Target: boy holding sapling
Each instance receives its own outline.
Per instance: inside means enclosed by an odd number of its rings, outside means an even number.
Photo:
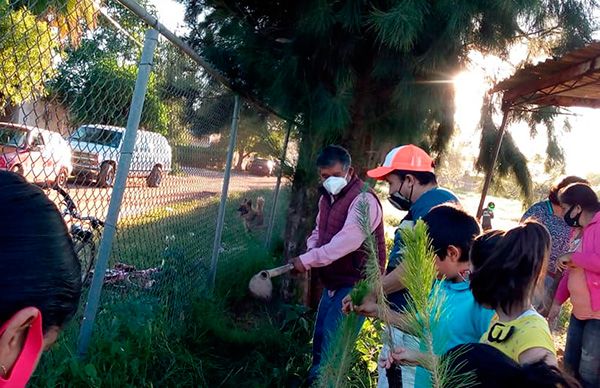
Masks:
[[[445,203],[452,202],[459,203],[458,198],[450,191],[438,186],[434,168],[434,161],[423,149],[410,144],[396,147],[388,152],[382,165],[367,172],[368,177],[387,182],[389,186],[389,201],[396,208],[403,211],[407,211],[396,232],[386,271],[386,276],[382,278],[382,287],[390,309],[394,311],[402,311],[407,307],[408,291],[400,284],[396,280],[401,272],[404,248],[402,237],[402,231],[412,229],[417,221],[427,214],[432,207]],[[377,388],[387,388],[395,383],[391,380],[401,380],[402,388],[414,388],[415,368],[410,366],[401,366],[401,377],[400,370],[387,371],[378,367],[379,376]],[[380,356],[381,360],[387,358],[391,349],[389,345],[418,348],[418,339],[402,330],[390,326],[387,331],[391,341],[384,341]],[[345,302],[351,301],[348,296]]]
[[[469,278],[470,268],[469,251],[474,239],[480,232],[479,225],[474,218],[455,206],[449,205],[441,205],[434,208],[422,218],[427,227],[435,255],[435,264],[438,274],[438,279],[435,283],[430,298],[435,298],[440,306],[441,314],[432,314],[427,325],[405,311],[386,313],[387,322],[407,332],[419,331],[414,325],[428,326],[431,332],[429,338],[420,334],[420,351],[425,352],[421,358],[418,351],[412,351],[415,355],[413,364],[427,364],[427,352],[431,350],[437,355],[442,355],[450,349],[461,344],[477,342],[487,330],[493,315],[493,310],[484,308],[476,302],[470,289]],[[381,317],[381,308],[372,299],[368,299],[360,306],[346,306],[347,310],[351,309],[363,315]],[[421,388],[431,386],[430,373],[424,367],[417,367],[415,387]],[[382,366],[391,367],[391,358],[382,361]],[[403,286],[401,278],[397,278],[398,287]],[[433,346],[428,349],[427,341],[431,341]]]

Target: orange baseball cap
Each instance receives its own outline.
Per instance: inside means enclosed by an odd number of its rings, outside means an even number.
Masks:
[[[380,180],[390,173],[395,170],[399,170],[419,172],[429,172],[434,173],[434,163],[431,157],[423,150],[415,145],[410,144],[408,145],[400,146],[393,149],[386,155],[383,165],[374,169],[367,171],[367,176]]]

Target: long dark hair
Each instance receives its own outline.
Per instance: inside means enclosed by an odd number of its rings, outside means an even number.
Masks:
[[[81,292],[81,275],[80,264],[74,252],[67,228],[58,210],[39,187],[30,184],[17,174],[0,171],[0,213],[2,217],[0,224],[0,324],[5,322],[21,309],[28,307],[35,307],[41,311],[44,333],[52,326],[62,327],[76,312]]]
[[[493,251],[487,259],[483,258],[477,260],[479,265],[474,264],[474,270],[471,276],[471,287],[475,300],[482,305],[489,306],[494,309],[500,308],[507,314],[515,304],[524,301],[527,297],[531,297],[541,274],[545,268],[551,245],[551,240],[548,230],[541,224],[535,221],[527,220],[522,224],[506,232],[495,245]]]
[[[489,230],[475,238],[472,245],[469,258],[474,268],[480,268],[486,260],[490,258],[494,252],[497,245],[505,234],[505,232],[501,230]]]
[[[559,194],[560,202],[567,205],[572,206],[579,205],[584,211],[591,212],[596,212],[600,211],[600,204],[597,195],[589,185],[581,183],[576,183],[568,186]]]
[[[558,368],[547,364],[544,359],[532,364],[520,365],[499,350],[487,344],[464,344],[453,348],[444,355],[450,361],[452,369],[458,374],[473,373],[479,386],[490,388],[520,387],[537,388],[580,388],[580,384],[572,377]]]
[[[560,204],[559,198],[559,194],[562,189],[572,184],[576,183],[580,183],[589,184],[587,180],[583,178],[575,176],[568,176],[564,178],[550,189],[548,197],[551,202],[556,205]]]

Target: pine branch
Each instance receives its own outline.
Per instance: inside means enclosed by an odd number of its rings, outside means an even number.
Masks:
[[[350,369],[355,358],[354,353],[355,344],[359,333],[357,326],[359,321],[359,317],[356,313],[352,312],[344,317],[335,333],[331,339],[329,346],[324,356],[319,373],[319,378],[316,385],[321,388],[341,388],[347,386],[347,381]]]
[[[406,51],[410,49],[416,41],[423,26],[424,19],[428,10],[427,3],[422,1],[407,0],[398,3],[388,10],[373,9],[368,19],[369,26],[375,32],[377,40],[380,44],[397,50]]]
[[[446,313],[445,298],[441,291],[442,281],[437,281],[437,269],[435,263],[435,257],[427,231],[427,225],[420,219],[413,229],[401,229],[402,239],[404,245],[403,258],[404,273],[402,281],[409,293],[408,300],[408,305],[405,312],[406,322],[410,329],[420,341],[426,353],[432,356],[430,365],[426,365],[431,372],[432,380],[432,386],[436,388],[449,387],[457,387],[466,388],[475,385],[474,375],[467,373],[457,374],[452,362],[459,356],[437,357],[441,349],[445,349],[446,338],[434,338],[433,334],[436,330],[442,316]]]
[[[345,387],[349,370],[354,360],[354,349],[359,333],[356,329],[359,318],[356,313],[352,312],[342,319],[342,321],[331,341],[323,359],[318,382],[318,386],[324,388],[338,388]],[[387,323],[390,312],[383,290],[381,271],[377,246],[374,235],[371,229],[370,210],[367,198],[369,187],[366,183],[357,206],[359,224],[365,237],[363,245],[366,255],[365,279],[358,282],[350,293],[353,303],[359,305],[367,294],[375,291],[380,309],[383,321]],[[392,337],[390,332],[388,336],[391,342]],[[390,325],[385,325],[390,330]]]

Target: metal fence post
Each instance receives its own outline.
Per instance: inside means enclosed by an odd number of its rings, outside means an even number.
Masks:
[[[265,246],[267,250],[271,247],[273,229],[274,227],[277,204],[278,200],[283,172],[283,166],[285,162],[286,158],[288,145],[291,131],[293,126],[293,122],[288,122],[287,132],[285,136],[284,145],[281,156],[279,166],[280,164],[280,169],[278,174],[277,179],[275,190],[273,195],[271,212],[270,212],[268,229],[266,237]]]
[[[240,105],[239,96],[236,94],[234,105],[231,128],[231,132],[227,155],[221,197],[218,212],[215,236],[211,261],[211,265],[209,277],[209,289],[210,291],[214,290],[216,279],[217,264],[221,246],[222,233],[224,222],[225,211],[232,166],[232,162],[236,144],[237,135],[239,120]]]
[[[148,83],[153,63],[153,56],[158,40],[158,31],[150,28],[145,35],[144,45],[139,65],[135,87],[131,104],[117,168],[114,186],[111,196],[104,230],[99,247],[93,278],[84,312],[83,320],[78,339],[78,355],[82,357],[86,354],[92,334],[95,319],[98,308],[105,274],[115,233],[122,200],[125,189],[137,132],[142,112]]]

